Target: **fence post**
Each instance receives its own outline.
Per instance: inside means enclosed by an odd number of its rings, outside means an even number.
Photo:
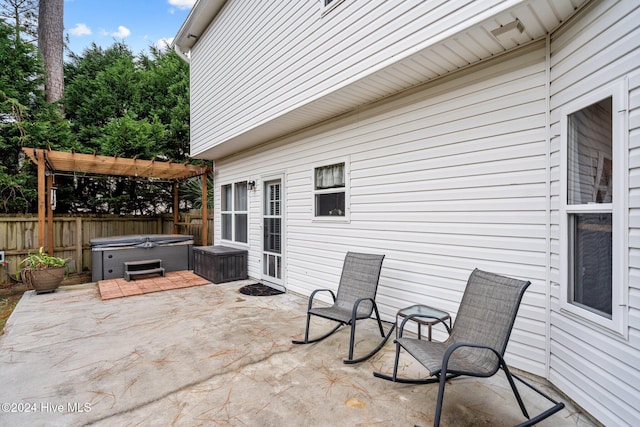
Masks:
[[[76,217],[75,223],[76,227],[76,243],[75,241],[76,249],[76,273],[83,272],[83,227],[82,218]]]

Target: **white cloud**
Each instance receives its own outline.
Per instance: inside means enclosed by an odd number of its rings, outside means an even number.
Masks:
[[[86,25],[82,23],[78,23],[74,28],[69,29],[69,33],[75,36],[80,36],[91,35],[92,33],[91,29]]]
[[[127,28],[126,27],[121,25],[122,26],[118,26],[118,31],[116,32],[111,33],[111,36],[118,38],[124,38],[128,37],[131,33],[131,31]]]
[[[155,43],[155,46],[160,49],[164,50],[168,49],[171,45],[174,39],[173,37],[169,38],[162,38]]]
[[[189,9],[195,4],[196,0],[168,0],[169,4],[176,7],[180,9]]]

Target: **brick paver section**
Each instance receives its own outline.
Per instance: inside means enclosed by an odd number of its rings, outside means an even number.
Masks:
[[[175,272],[167,272],[165,277],[161,277],[153,275],[140,277],[131,281],[127,281],[123,278],[104,280],[98,281],[98,286],[100,291],[101,299],[105,300],[154,292],[210,284],[211,282],[189,271],[177,271]]]

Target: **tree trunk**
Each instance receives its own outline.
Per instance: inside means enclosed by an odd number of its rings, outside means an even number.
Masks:
[[[38,29],[38,43],[39,49],[44,60],[46,74],[45,77],[45,90],[47,102],[54,102],[58,101],[62,98],[64,91],[64,82],[63,63],[64,45],[63,41],[64,21],[63,17],[64,5],[64,0],[39,0],[39,6]]]

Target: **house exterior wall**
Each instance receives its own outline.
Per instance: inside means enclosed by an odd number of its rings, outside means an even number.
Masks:
[[[336,287],[345,253],[350,250],[386,254],[377,298],[383,317],[392,321],[398,309],[416,303],[435,305],[455,314],[470,273],[475,267],[533,281],[526,294],[506,354],[511,365],[542,376],[546,375],[547,263],[547,222],[546,75],[544,43],[539,43],[386,101],[244,153],[217,161],[215,211],[220,209],[219,186],[239,181],[256,180],[256,189],[249,192],[249,275],[261,278],[261,181],[280,173],[284,178],[285,206],[285,288],[306,295],[320,287]],[[313,220],[313,168],[342,161],[348,163],[349,222]],[[219,214],[215,223],[215,236],[222,235]],[[217,244],[229,244],[218,239]]]
[[[603,1],[592,4],[551,37],[550,52],[551,198],[551,278],[550,380],[605,425],[637,425],[640,420],[640,369],[638,365],[640,358],[640,84],[640,6],[637,2],[621,1]],[[562,166],[560,161],[562,139],[561,118],[563,108],[574,100],[612,84],[619,84],[624,88],[623,99],[629,110],[614,111],[614,115],[627,115],[624,133],[614,144],[629,144],[621,164],[614,165],[614,169],[623,168],[624,180],[628,187],[623,194],[622,210],[625,224],[622,233],[621,261],[625,264],[623,274],[616,286],[621,286],[625,293],[620,301],[613,302],[622,304],[626,321],[623,330],[616,333],[562,308],[562,261],[565,256],[560,224],[561,218],[561,181]]]
[[[351,250],[386,254],[377,299],[384,318],[392,321],[398,309],[417,302],[439,306],[455,315],[469,274],[474,267],[533,281],[523,301],[507,352],[508,364],[550,379],[561,391],[605,425],[637,425],[640,415],[640,256],[640,5],[635,1],[595,0],[543,40],[394,96],[232,156],[216,160],[215,244],[234,244],[221,239],[220,186],[237,182],[256,181],[256,188],[249,191],[249,243],[249,275],[262,278],[262,183],[275,177],[283,180],[284,226],[284,287],[306,296],[319,287],[336,287],[345,252]],[[192,154],[196,156],[214,145],[233,138],[372,69],[424,39],[434,37],[493,7],[496,13],[519,2],[475,2],[417,2],[345,2],[328,14],[318,13],[319,2],[229,2],[192,50]],[[622,168],[624,191],[621,199],[623,226],[619,247],[622,276],[623,331],[612,331],[565,309],[567,237],[562,229],[563,113],[578,98],[618,82],[624,89],[624,136],[614,144],[624,143],[624,157],[614,168]],[[348,164],[348,221],[324,221],[313,219],[313,168],[339,162]]]
[[[195,156],[210,147],[255,127],[307,101],[318,97],[384,66],[390,58],[401,56],[427,40],[435,40],[516,4],[519,1],[485,0],[414,1],[388,2],[346,1],[324,14],[321,1],[291,0],[284,2],[268,2],[257,0],[228,1],[215,22],[199,39],[192,51],[191,70],[191,84],[199,89],[191,93],[191,153]],[[445,69],[434,69],[434,77]]]

